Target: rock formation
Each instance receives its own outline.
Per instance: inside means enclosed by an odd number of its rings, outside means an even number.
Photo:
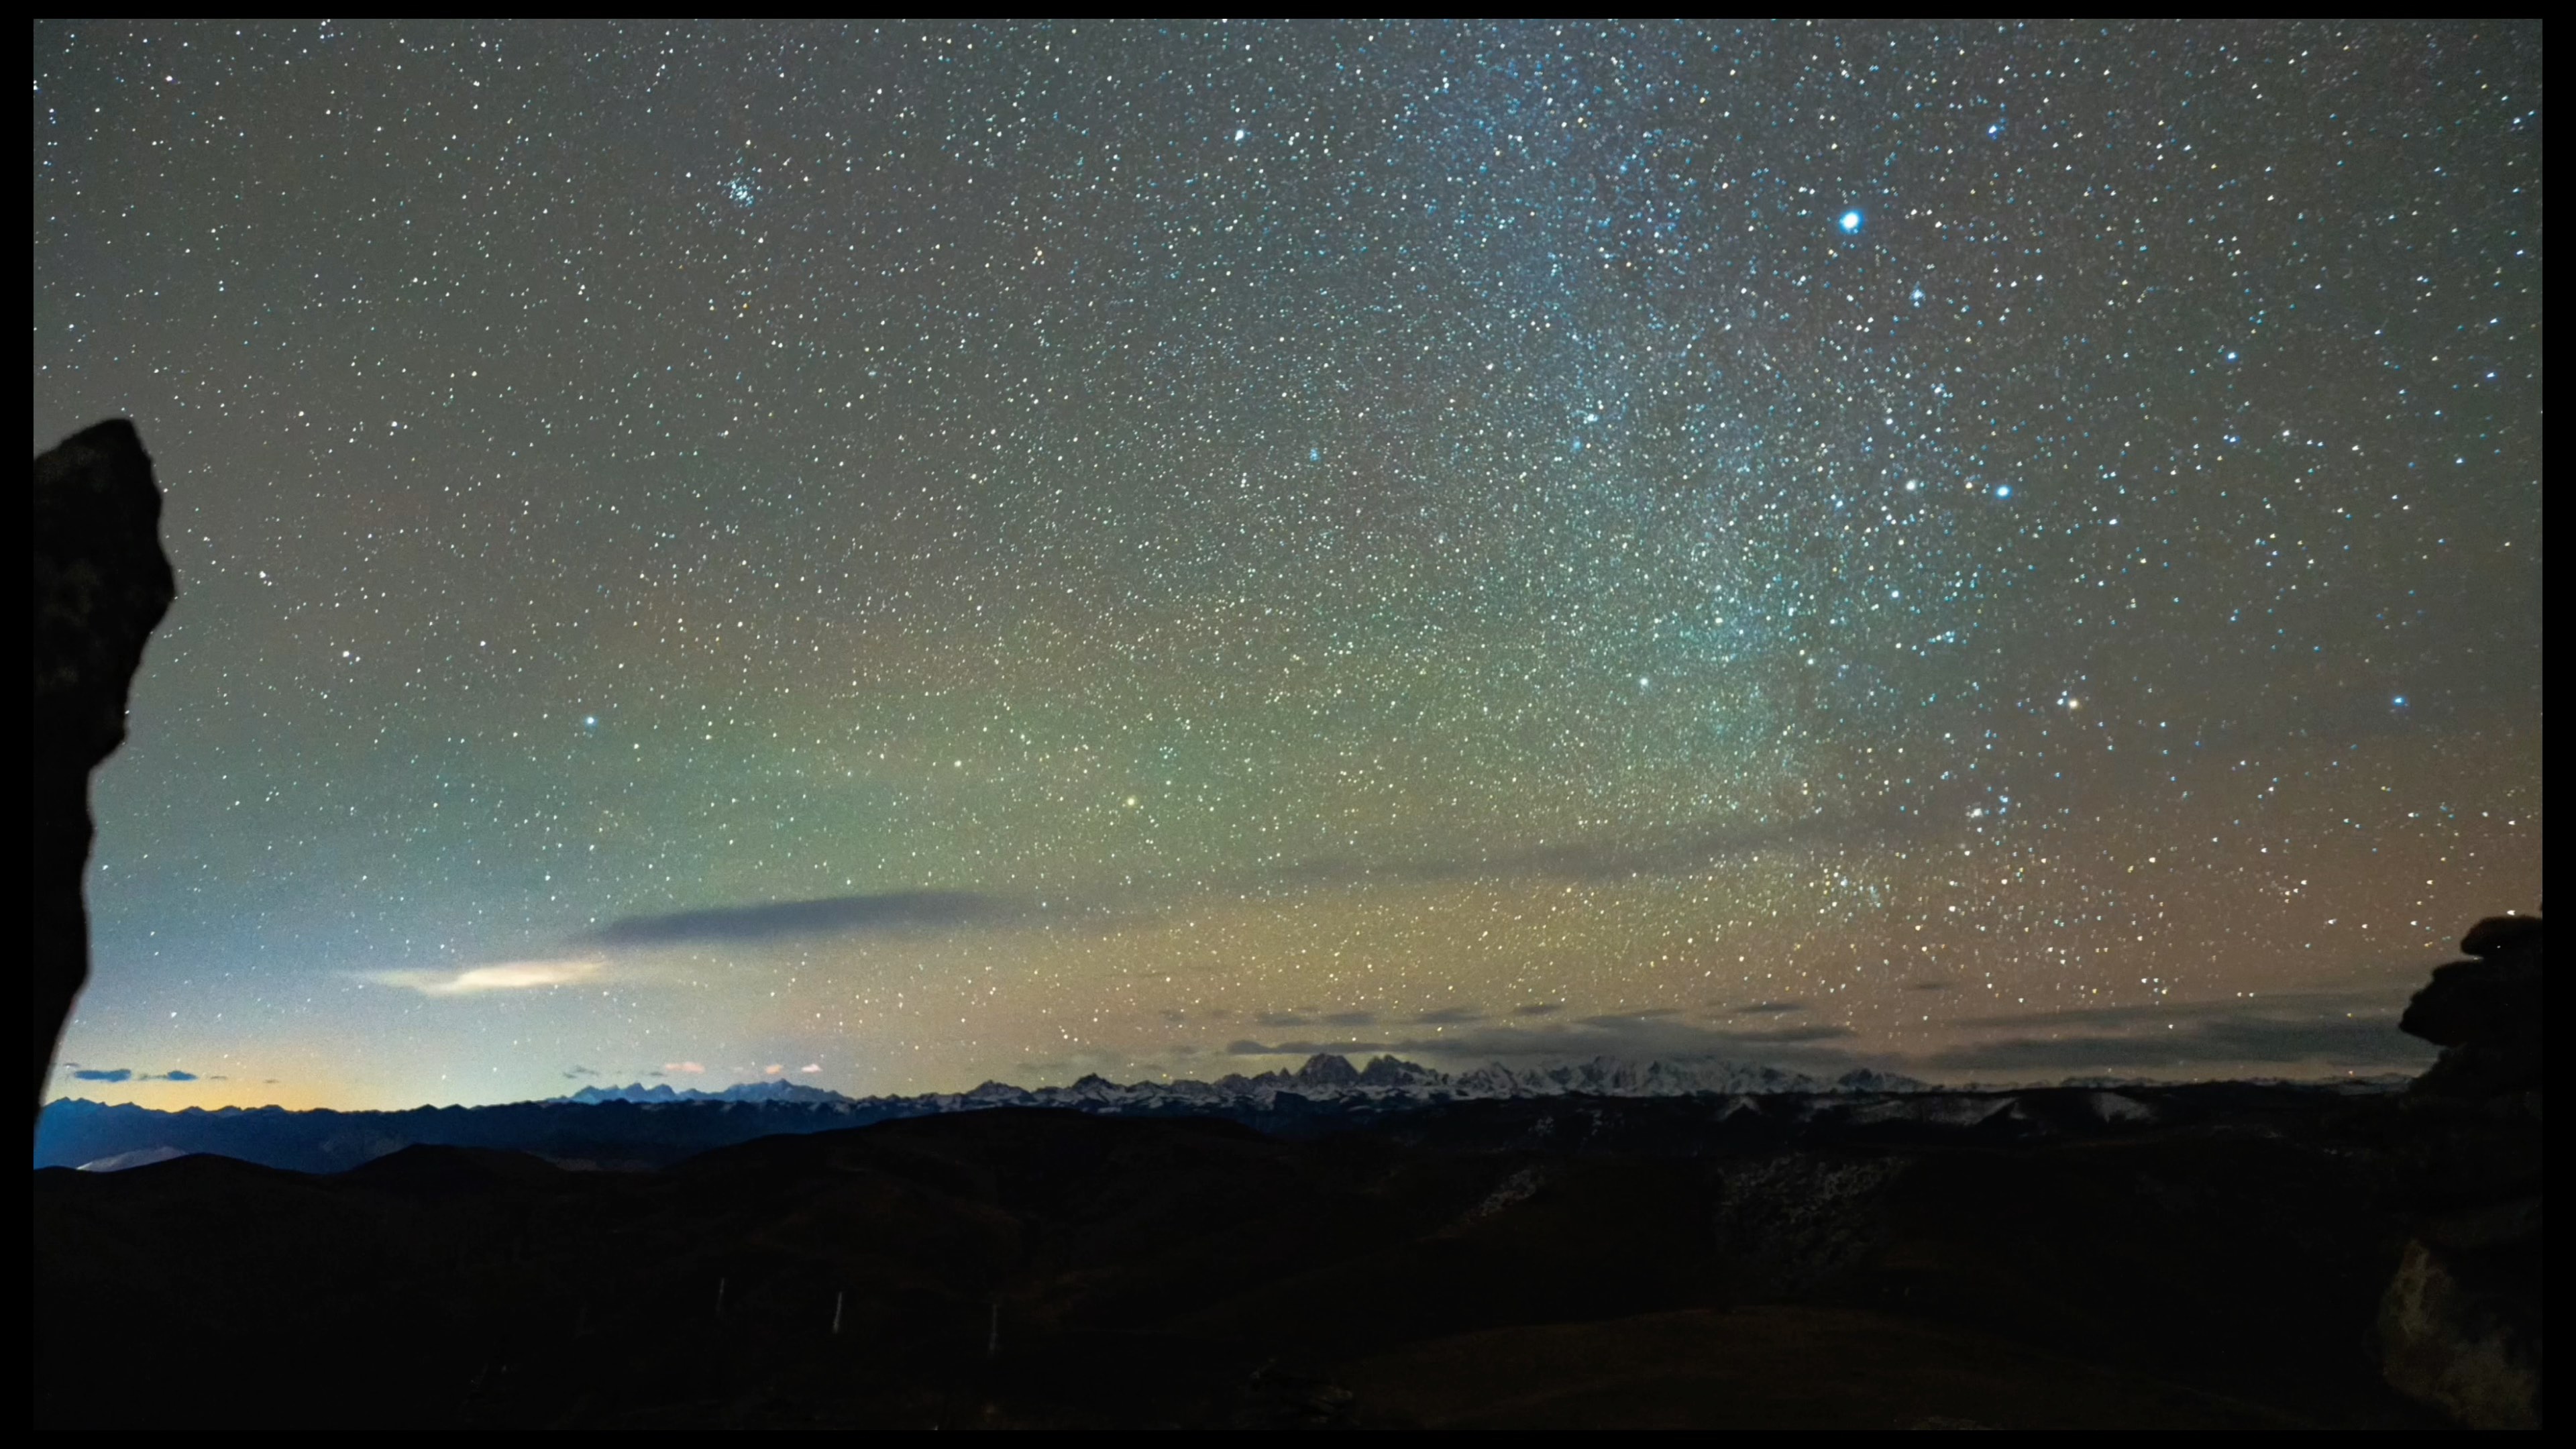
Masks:
[[[2441,966],[2408,1006],[2401,1029],[2445,1048],[2438,1060],[2411,1088],[2395,1153],[2398,1194],[2415,1230],[2382,1305],[2379,1330],[2383,1368],[2392,1386],[2474,1428],[2540,1428],[2542,1421],[2542,1099],[2543,1057],[2542,924],[2537,917],[2497,917],[2480,922],[2460,943],[2471,960]]]
[[[88,941],[83,878],[94,834],[88,799],[89,773],[124,741],[128,692],[146,641],[174,596],[173,572],[161,548],[158,527],[162,501],[149,460],[130,421],[118,419],[91,426],[35,459],[33,507],[33,784],[32,836],[34,1023],[34,1082],[39,1112],[59,1035],[88,972]]]

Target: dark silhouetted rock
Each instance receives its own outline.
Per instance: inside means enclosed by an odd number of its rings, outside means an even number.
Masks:
[[[2429,983],[2413,997],[2400,1023],[2403,1031],[2445,1047],[2530,1045],[2535,1052],[2541,1039],[2542,989],[2537,921],[2513,918],[2534,928],[2499,946],[2491,935],[2485,944],[2493,948],[2474,959],[2436,968]]]
[[[2498,956],[2524,945],[2538,947],[2543,924],[2539,917],[2505,916],[2483,919],[2462,937],[2461,948],[2466,954],[2483,959]]]
[[[2441,966],[2408,1005],[2402,1029],[2445,1047],[2439,1059],[2410,1089],[2393,1161],[2400,1200],[2415,1232],[2381,1307],[2379,1335],[2384,1372],[2394,1387],[2474,1428],[2540,1428],[2542,1421],[2543,1138],[2544,1016],[2541,921],[2530,917],[2499,917],[2480,922],[2461,942],[2473,959]]]
[[[88,947],[83,877],[94,833],[88,806],[88,775],[125,740],[127,695],[147,640],[174,596],[173,573],[158,539],[162,498],[134,426],[119,418],[88,428],[35,459],[32,518],[34,687],[32,860],[34,935],[34,1074],[38,1112],[62,1025],[87,975]]]

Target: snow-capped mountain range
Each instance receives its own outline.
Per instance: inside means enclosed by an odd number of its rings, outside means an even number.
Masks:
[[[1746,1142],[1831,1141],[1854,1135],[1930,1142],[1965,1132],[1999,1140],[2026,1141],[2221,1120],[2269,1131],[2305,1129],[2321,1092],[2340,1097],[2393,1096],[2404,1080],[2315,1083],[2070,1083],[2058,1086],[1943,1088],[1868,1070],[1824,1080],[1774,1068],[1609,1059],[1532,1068],[1491,1065],[1453,1075],[1389,1057],[1362,1066],[1325,1054],[1294,1070],[1200,1081],[1118,1084],[1092,1075],[1069,1085],[1030,1089],[994,1082],[963,1093],[858,1098],[775,1079],[708,1091],[661,1084],[596,1087],[546,1101],[379,1111],[226,1107],[172,1112],[68,1099],[49,1103],[38,1121],[35,1164],[112,1171],[191,1154],[216,1154],[295,1172],[336,1173],[415,1144],[527,1152],[567,1166],[657,1168],[761,1137],[821,1132],[995,1108],[1050,1107],[1112,1117],[1211,1117],[1291,1138],[1406,1119],[1468,1141],[1553,1140],[1564,1102],[1587,1136],[1606,1131],[1633,1150],[1698,1150],[1719,1135]]]
[[[1027,1088],[992,1081],[964,1093],[858,1098],[789,1081],[761,1081],[710,1091],[658,1084],[583,1088],[560,1100],[578,1103],[669,1103],[699,1101],[901,1106],[932,1112],[1008,1106],[1147,1111],[1181,1108],[1268,1108],[1284,1097],[1335,1103],[1425,1103],[1566,1096],[1671,1097],[1701,1095],[1882,1094],[1931,1091],[1927,1084],[1897,1075],[1860,1068],[1826,1081],[1768,1066],[1628,1061],[1604,1056],[1587,1062],[1523,1069],[1496,1063],[1454,1075],[1385,1055],[1359,1068],[1340,1055],[1315,1055],[1296,1070],[1227,1075],[1215,1081],[1114,1083],[1093,1074],[1066,1086]]]

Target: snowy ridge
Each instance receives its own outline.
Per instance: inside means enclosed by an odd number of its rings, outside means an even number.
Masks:
[[[783,1102],[907,1108],[914,1112],[945,1112],[1004,1106],[1056,1107],[1098,1111],[1276,1107],[1283,1097],[1312,1103],[1399,1104],[1569,1096],[1648,1097],[1775,1095],[1904,1094],[1934,1090],[1911,1078],[1859,1068],[1828,1081],[1767,1066],[1629,1061],[1613,1058],[1517,1070],[1497,1062],[1454,1075],[1385,1055],[1357,1068],[1345,1057],[1320,1053],[1299,1068],[1201,1081],[1114,1083],[1093,1074],[1068,1085],[1030,1089],[992,1081],[963,1093],[856,1099],[823,1089],[787,1082],[757,1082],[712,1091],[676,1089],[666,1084],[584,1088],[560,1100],[577,1103]]]
[[[558,1100],[583,1104],[595,1104],[611,1102],[660,1103],[705,1101],[726,1102],[845,1103],[855,1101],[839,1093],[791,1082],[763,1081],[736,1085],[720,1090],[676,1089],[665,1083],[648,1087],[640,1083],[621,1087],[587,1087]]]

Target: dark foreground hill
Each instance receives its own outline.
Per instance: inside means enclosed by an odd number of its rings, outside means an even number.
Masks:
[[[2415,1425],[2423,1415],[2384,1386],[2370,1353],[2372,1322],[2406,1236],[2381,1199],[2392,1096],[2216,1087],[2143,1114],[2107,1111],[2086,1092],[2024,1093],[1945,1125],[1854,1108],[1822,1117],[1743,1098],[1489,1100],[1434,1104],[1325,1134],[1271,1135],[1231,1121],[998,1108],[742,1143],[655,1172],[576,1172],[519,1152],[416,1146],[327,1177],[196,1155],[116,1173],[35,1174],[39,1425],[547,1426],[1616,1425],[1921,1427]]]

